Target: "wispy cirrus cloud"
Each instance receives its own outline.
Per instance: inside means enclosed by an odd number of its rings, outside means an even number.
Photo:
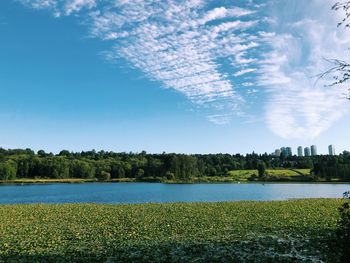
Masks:
[[[244,56],[243,52],[259,47],[257,40],[247,32],[258,24],[259,20],[248,17],[256,12],[256,10],[234,6],[226,7],[222,6],[210,8],[205,1],[200,0],[166,1],[127,0],[113,1],[77,0],[71,1],[59,0],[20,0],[25,4],[38,9],[47,8],[53,10],[57,16],[62,14],[67,15],[86,9],[84,20],[90,27],[92,36],[113,42],[113,49],[108,51],[106,57],[113,60],[120,58],[126,59],[132,67],[139,69],[150,79],[157,81],[166,88],[174,89],[183,94],[194,103],[200,105],[211,111],[209,119],[217,123],[224,123],[223,119],[228,120],[227,115],[233,115],[243,107],[244,98],[236,92],[229,75],[223,68],[220,60],[225,59],[234,60],[235,56]],[[215,121],[213,116],[217,116],[221,121]]]
[[[240,70],[233,74],[235,77],[239,77],[246,74],[253,72],[257,70],[256,68],[248,68]]]
[[[21,3],[35,9],[40,9],[53,8],[57,5],[57,1],[55,0],[19,0]]]
[[[71,13],[80,11],[82,8],[86,8],[90,9],[96,6],[96,0],[70,0],[72,1],[67,1],[67,3],[65,5],[65,13],[68,15],[72,14]]]
[[[244,99],[240,94],[236,93],[227,73],[221,69],[221,65],[218,60],[224,58],[233,58],[237,54],[245,50],[256,48],[258,44],[249,39],[248,34],[243,38],[239,35],[256,25],[258,21],[250,20],[241,20],[240,18],[254,13],[256,11],[235,7],[227,9],[223,7],[206,10],[204,1],[194,0],[190,1],[165,1],[161,3],[152,1],[126,1],[120,2],[113,8],[108,8],[103,12],[92,13],[92,34],[103,39],[112,39],[116,41],[114,48],[109,55],[113,58],[121,57],[128,60],[132,65],[145,73],[149,78],[160,82],[164,87],[174,89],[180,92],[193,102],[211,108],[216,114],[210,114],[208,119],[216,123],[224,123],[228,121],[227,115],[231,115],[239,110]],[[114,12],[114,8],[118,8],[118,12]]]
[[[346,101],[340,96],[346,87],[325,88],[325,85],[331,83],[331,80],[316,78],[319,74],[326,71],[330,66],[324,58],[347,57],[350,40],[348,32],[341,30],[335,30],[335,25],[342,18],[331,12],[332,0],[313,0],[308,2],[292,1],[284,2],[283,7],[279,4],[273,16],[273,32],[260,32],[261,38],[270,47],[270,51],[261,57],[259,64],[259,75],[257,79],[257,84],[265,88],[268,93],[266,105],[266,121],[271,130],[283,138],[315,138],[343,116],[347,108]]]
[[[178,91],[203,110],[211,122],[218,124],[228,123],[235,116],[246,116],[247,105],[246,101],[257,96],[265,101],[265,122],[272,131],[283,138],[312,138],[317,136],[336,122],[344,113],[344,103],[339,96],[344,88],[330,89],[323,88],[327,80],[316,81],[315,76],[325,71],[329,65],[323,58],[344,57],[350,42],[347,32],[337,31],[335,27],[340,18],[330,10],[333,0],[288,1],[268,0],[264,3],[252,0],[237,4],[224,1],[184,0],[104,0],[16,0],[32,8],[49,10],[57,17],[62,16],[77,15],[89,28],[92,36],[112,43],[113,47],[105,53],[108,60],[127,60],[130,66],[143,72],[146,77],[159,83],[164,87]]]
[[[203,24],[204,24],[211,21],[224,18],[231,17],[239,17],[253,14],[256,11],[241,8],[239,7],[230,8],[222,7],[217,7],[207,12],[204,17],[199,21]]]
[[[90,9],[96,6],[97,4],[97,0],[15,0],[20,2],[25,5],[35,9],[47,9],[51,10],[54,14],[54,15],[58,17],[62,15],[70,15],[75,12],[79,12],[82,9],[87,8],[85,9]]]

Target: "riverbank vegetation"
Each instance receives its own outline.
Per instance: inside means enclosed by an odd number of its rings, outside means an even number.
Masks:
[[[258,262],[307,262],[335,262],[340,255],[336,247],[329,247],[328,242],[336,230],[339,217],[337,209],[342,204],[340,199],[309,199],[305,200],[258,202],[190,203],[160,204],[119,205],[75,204],[49,205],[44,204],[22,205],[0,205],[0,262],[149,262]]]
[[[0,149],[0,182],[7,182],[15,180],[20,183],[33,181],[40,182],[50,181],[57,182],[124,181],[169,182],[225,182],[250,181],[350,181],[350,152],[345,152],[337,156],[315,156],[311,157],[283,156],[278,157],[266,154],[259,155],[254,153],[245,155],[215,154],[196,154],[190,155],[169,153],[157,154],[149,154],[145,152],[137,153],[118,153],[101,151],[97,152],[93,150],[85,152],[74,153],[66,151],[62,151],[58,154],[47,153],[41,150],[36,153],[30,149],[22,150],[18,149],[12,150]]]

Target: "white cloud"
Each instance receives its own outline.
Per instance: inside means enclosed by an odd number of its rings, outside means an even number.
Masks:
[[[213,32],[216,34],[223,32],[225,32],[231,30],[243,30],[251,27],[257,24],[257,21],[248,21],[248,22],[237,20],[238,21],[225,22],[218,25],[213,28]]]
[[[243,82],[241,85],[244,87],[250,87],[256,85],[254,83],[250,82]]]
[[[90,9],[96,6],[96,1],[98,0],[15,0],[20,2],[25,5],[35,9],[50,9],[57,18],[63,14],[68,15],[70,15],[75,12],[79,12],[81,9],[85,8]]]
[[[103,39],[115,39],[115,49],[109,54],[112,58],[121,57],[130,62],[132,66],[142,71],[151,79],[162,83],[164,87],[174,89],[182,93],[194,103],[202,105],[211,105],[212,110],[232,113],[232,109],[243,102],[243,98],[235,92],[227,73],[221,72],[221,64],[216,61],[220,58],[234,57],[237,53],[255,48],[259,45],[248,38],[242,39],[239,34],[256,25],[258,21],[243,21],[233,18],[253,13],[253,11],[237,8],[217,8],[208,12],[201,9],[203,3],[199,1],[165,1],[163,6],[151,1],[128,2],[118,3],[118,12],[113,12],[109,10],[92,14],[92,34]],[[209,21],[230,16],[231,20],[212,25],[204,25]],[[221,114],[211,114],[210,120],[217,116]],[[220,117],[220,122],[230,119]],[[235,33],[238,29],[240,33]]]
[[[20,2],[25,5],[32,7],[30,8],[39,9],[43,9],[52,8],[56,6],[57,4],[57,0],[17,0]]]
[[[212,111],[209,119],[213,121],[215,116],[240,114],[239,105],[243,106],[244,99],[235,90],[230,79],[229,70],[225,71],[219,60],[232,58],[259,46],[254,37],[245,31],[257,26],[258,21],[246,18],[257,11],[231,5],[230,7],[221,6],[207,11],[207,2],[200,0],[183,0],[179,1],[171,0],[160,1],[152,0],[129,0],[105,1],[101,5],[95,0],[46,0],[19,0],[34,8],[46,8],[53,11],[58,16],[62,14],[68,15],[85,11],[84,23],[90,25],[91,35],[106,40],[113,41],[115,47],[108,52],[106,57],[113,59],[123,58],[129,62],[131,66],[145,73],[148,78],[158,82],[166,88],[170,88],[182,93],[195,104],[202,105],[204,110]],[[220,117],[220,122],[230,119]],[[249,65],[250,61],[246,59],[244,63]],[[216,19],[215,23],[208,23]],[[244,21],[239,19],[245,17]]]
[[[350,39],[347,33],[334,30],[337,22],[329,8],[325,8],[326,1],[317,0],[306,3],[297,2],[301,10],[308,10],[296,18],[296,13],[288,13],[289,17],[283,12],[283,18],[280,12],[276,14],[276,21],[285,21],[277,23],[283,30],[282,34],[268,33],[260,33],[261,37],[266,41],[271,48],[270,52],[266,53],[259,62],[260,66],[259,71],[260,76],[257,81],[259,85],[264,86],[269,94],[266,109],[266,121],[272,131],[283,138],[314,138],[333,125],[346,111],[346,101],[340,97],[344,87],[327,88],[323,87],[327,80],[320,80],[316,83],[316,76],[326,70],[329,66],[323,58],[343,57],[350,43]],[[296,1],[284,2],[286,9],[292,10]]]
[[[229,114],[221,114],[223,115],[218,114],[216,115],[209,115],[207,116],[208,120],[214,123],[214,124],[221,125],[227,124],[231,120],[233,116]]]
[[[321,88],[312,88],[311,80],[305,77],[304,73],[296,73],[291,83],[286,85],[282,91],[273,93],[267,105],[266,114],[267,122],[272,131],[284,138],[288,139],[295,138],[315,138],[328,128],[343,115],[345,110],[344,99],[340,98],[338,91],[326,91]]]
[[[204,24],[210,21],[222,18],[225,18],[227,16],[228,10],[224,7],[219,7],[210,11],[204,16],[203,20],[203,24]]]
[[[96,0],[69,0],[65,5],[65,13],[68,15],[72,14],[71,13],[80,11],[82,8],[86,8],[90,9],[95,6],[96,6]]]
[[[336,122],[344,113],[344,101],[338,98],[344,87],[329,90],[323,87],[327,80],[323,80],[315,84],[315,76],[325,71],[329,66],[323,58],[341,58],[347,56],[347,49],[350,45],[350,32],[343,30],[336,31],[336,25],[343,15],[330,10],[334,0],[286,1],[268,0],[262,5],[253,0],[247,1],[244,9],[226,1],[216,1],[216,7],[209,8],[208,1],[200,0],[122,0],[108,1],[86,0],[16,0],[35,9],[49,9],[55,16],[77,14],[90,28],[91,36],[110,41],[114,44],[112,49],[105,53],[107,58],[113,60],[123,59],[129,62],[130,66],[143,72],[149,79],[159,82],[163,87],[176,90],[181,93],[208,114],[208,120],[218,124],[228,123],[234,115],[247,116],[241,112],[246,105],[245,95],[253,94],[261,96],[263,90],[267,95],[265,118],[267,124],[272,131],[283,138],[294,138],[316,137]],[[237,91],[242,87],[243,92]]]
[[[238,17],[250,15],[256,12],[254,11],[237,7],[226,9],[228,8],[222,7],[218,7],[216,8],[215,8],[206,13],[201,22],[203,24],[214,20],[221,19],[229,17]]]
[[[251,73],[257,70],[256,68],[246,68],[248,69],[243,69],[238,71],[235,73],[234,74],[235,77],[238,77],[246,74]]]

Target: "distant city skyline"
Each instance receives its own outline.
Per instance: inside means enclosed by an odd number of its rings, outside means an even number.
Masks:
[[[328,148],[328,154],[331,155],[336,155],[335,149],[334,145],[329,145]]]
[[[304,156],[306,157],[310,157],[311,156],[311,152],[310,147],[305,147],[304,150]]]
[[[314,156],[318,155],[317,146],[316,145],[312,145],[311,148],[311,155]]]
[[[303,148],[304,147],[300,146],[297,148],[298,156],[300,157],[304,156],[304,153]]]
[[[336,155],[335,148],[335,146],[331,144],[332,145],[328,145],[327,149],[328,149],[327,153],[323,153],[325,152],[319,153],[318,150],[317,145],[306,146],[305,148],[302,146],[298,146],[296,150],[297,150],[296,155],[300,157],[306,156],[306,157],[310,156],[325,155]],[[293,148],[288,146],[286,147],[283,146],[283,147],[275,149],[275,150],[272,154],[276,156],[281,156],[279,155],[284,154],[286,156],[293,156]]]

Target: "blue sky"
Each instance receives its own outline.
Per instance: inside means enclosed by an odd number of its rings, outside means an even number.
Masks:
[[[316,82],[315,76],[331,66],[323,59],[349,56],[350,32],[335,26],[343,14],[330,10],[333,0],[206,1],[202,0],[177,1],[127,0],[112,1],[84,0],[2,0],[0,4],[0,122],[0,146],[7,148],[28,147],[56,152],[62,149],[78,151],[92,148],[117,151],[130,151],[204,153],[226,152],[230,153],[271,152],[278,147],[317,144],[321,152],[326,152],[328,144],[334,144],[338,150],[350,149],[348,115],[350,103],[341,97],[346,87],[326,88],[327,79]]]

